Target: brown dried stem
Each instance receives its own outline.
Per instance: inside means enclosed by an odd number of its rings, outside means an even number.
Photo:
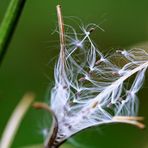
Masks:
[[[59,27],[60,44],[60,55],[62,62],[63,67],[62,68],[62,74],[64,72],[65,58],[65,44],[64,29],[64,23],[62,15],[61,6],[59,5],[58,4],[56,8],[57,8],[58,25]]]
[[[145,125],[142,123],[138,121],[141,121],[145,119],[143,117],[129,116],[116,116],[112,118],[114,119],[112,120],[122,123],[126,123],[134,125],[142,129],[145,128]]]
[[[52,123],[50,131],[47,138],[46,139],[44,146],[45,144],[45,148],[54,148],[57,146],[54,146],[54,143],[57,135],[58,129],[58,122],[56,117],[54,113],[49,107],[47,104],[39,102],[35,102],[33,105],[34,108],[38,109],[42,109],[48,112],[52,115]]]

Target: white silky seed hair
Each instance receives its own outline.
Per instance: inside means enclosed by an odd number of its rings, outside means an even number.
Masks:
[[[57,118],[58,122],[58,130],[57,141],[63,141],[78,132],[89,127],[101,125],[102,124],[119,122],[133,124],[138,126],[142,128],[143,124],[138,122],[137,120],[141,120],[141,118],[136,116],[138,112],[138,106],[139,106],[137,94],[143,84],[144,80],[145,72],[148,66],[148,53],[144,50],[139,48],[127,50],[118,50],[114,52],[107,56],[102,53],[91,39],[90,35],[92,30],[100,27],[94,24],[90,24],[85,27],[84,26],[80,27],[82,33],[76,33],[76,30],[72,26],[65,25],[66,29],[65,38],[65,50],[60,50],[59,57],[54,70],[55,85],[51,92],[51,108],[55,114]]]

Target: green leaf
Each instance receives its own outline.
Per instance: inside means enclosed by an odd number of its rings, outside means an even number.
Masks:
[[[18,21],[20,17],[20,15],[23,9],[24,5],[26,1],[27,0],[11,0],[6,12],[3,20],[0,27],[0,64],[1,64],[5,54],[7,50],[7,48],[12,37],[14,31],[16,27]]]

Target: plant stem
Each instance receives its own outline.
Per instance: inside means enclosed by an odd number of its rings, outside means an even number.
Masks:
[[[13,34],[16,27],[22,11],[25,3],[27,1],[25,0],[11,0],[6,12],[3,20],[0,27],[0,65],[1,65],[5,55],[7,51],[8,46],[11,40]]]
[[[52,110],[50,109],[48,105],[44,103],[37,102],[33,104],[33,107],[37,109],[42,109],[50,113],[51,113],[52,117],[52,123],[50,131],[47,137],[44,146],[45,144],[45,148],[56,148],[58,147],[54,146],[54,143],[57,135],[58,129],[58,122],[56,116]]]
[[[18,104],[12,114],[8,122],[7,123],[7,124],[1,138],[0,148],[10,148],[13,141],[20,125],[23,118],[29,108],[35,97],[35,95],[31,93],[26,93],[28,94],[25,94],[21,101]]]
[[[60,55],[62,66],[61,72],[62,76],[63,79],[64,77],[65,73],[64,75],[65,67],[65,40],[64,33],[65,35],[64,28],[64,23],[62,13],[61,6],[59,5],[58,4],[56,8],[57,10],[58,23],[59,29],[60,45]]]

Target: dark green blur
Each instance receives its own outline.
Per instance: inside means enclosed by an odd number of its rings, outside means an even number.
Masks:
[[[75,16],[81,19],[84,24],[92,23],[101,24],[100,26],[106,31],[104,32],[99,30],[93,33],[92,37],[96,42],[101,50],[107,51],[111,49],[122,48],[128,48],[137,44],[148,41],[148,1],[146,0],[102,0],[58,0],[27,0],[25,7],[9,48],[2,65],[0,68],[0,135],[1,135],[9,117],[20,99],[26,92],[31,91],[35,92],[36,96],[36,100],[49,102],[50,90],[54,83],[53,76],[53,69],[55,60],[58,54],[59,49],[58,34],[51,35],[57,25],[56,9],[56,5],[60,3],[62,6],[63,14],[65,17],[65,22],[72,23],[69,16]],[[148,129],[141,130],[132,126],[121,124],[115,124],[113,125],[104,125],[100,127],[91,129],[77,135],[72,140],[76,148],[144,148],[148,148]],[[29,112],[26,115],[22,123],[14,142],[12,148],[18,148],[22,146],[34,144],[39,144],[43,142],[43,138],[40,132],[47,124],[49,122],[48,115],[41,111],[37,111],[31,108]],[[140,103],[140,107],[139,114],[145,117],[145,123],[148,127],[148,78],[147,76],[144,86],[139,93]],[[9,0],[0,0],[0,22],[2,21],[4,14],[9,3]]]

